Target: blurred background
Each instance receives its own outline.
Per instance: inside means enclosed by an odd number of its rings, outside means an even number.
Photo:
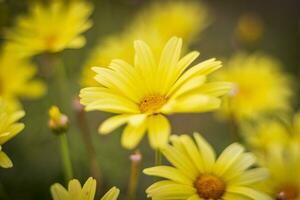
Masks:
[[[296,82],[296,97],[293,102],[294,109],[299,109],[300,102],[299,97],[300,73],[299,55],[300,49],[300,1],[294,0],[267,0],[263,1],[257,0],[248,1],[232,0],[225,1],[209,0],[200,1],[206,8],[209,13],[209,23],[195,38],[188,48],[201,51],[200,61],[211,57],[215,57],[221,60],[225,60],[237,51],[253,52],[259,50],[275,57],[281,61],[285,72],[294,77]],[[11,157],[14,163],[14,167],[8,170],[0,169],[0,200],[16,200],[51,199],[49,188],[54,182],[63,183],[63,178],[58,140],[48,128],[48,110],[51,105],[58,104],[56,95],[57,86],[48,83],[48,93],[40,99],[22,102],[27,116],[22,120],[26,126],[25,130],[5,147],[6,151]],[[81,87],[80,82],[82,70],[90,52],[96,44],[111,34],[117,35],[122,33],[141,11],[146,10],[153,4],[158,4],[166,1],[142,0],[100,0],[91,2],[95,8],[92,15],[93,27],[83,34],[87,37],[87,44],[81,49],[64,50],[61,54],[66,70],[72,98],[77,96]],[[97,132],[98,125],[110,114],[98,112],[90,112],[86,115],[94,146],[96,150],[97,160],[101,169],[103,186],[97,195],[101,194],[114,185],[120,188],[122,192],[120,199],[125,199],[131,163],[129,157],[133,151],[125,150],[120,145],[121,128],[106,136],[100,136]],[[173,133],[179,134],[197,131],[205,135],[209,142],[219,151],[232,142],[229,136],[229,128],[226,123],[217,119],[213,113],[206,114],[176,115],[171,117]],[[70,115],[71,125],[68,135],[75,176],[83,183],[90,175],[88,156],[81,136],[79,132],[76,115],[71,110]],[[0,42],[3,42],[3,34],[6,29],[13,25],[16,17],[25,13],[29,6],[35,1],[11,0],[0,0]],[[246,16],[254,17],[254,25],[258,30],[252,42],[251,35],[249,41],[241,36],[238,30],[242,19]],[[154,153],[150,148],[146,137],[138,148],[142,155],[142,168],[154,165]],[[137,200],[146,199],[145,189],[155,180],[140,173]],[[51,77],[45,75],[45,67],[38,56],[34,59],[39,67],[39,76],[47,82],[51,82]],[[170,27],[177,22],[170,21]],[[196,28],[200,24],[194,24]],[[186,0],[185,3],[191,2]]]

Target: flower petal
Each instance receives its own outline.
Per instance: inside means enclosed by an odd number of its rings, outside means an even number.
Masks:
[[[158,115],[153,115],[148,117],[147,119],[147,123],[149,140],[151,147],[156,149],[159,148],[160,148],[167,144],[168,140],[171,130],[169,122],[167,118],[160,114],[156,114]]]

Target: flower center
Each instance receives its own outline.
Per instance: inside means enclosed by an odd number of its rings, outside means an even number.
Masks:
[[[146,96],[141,102],[139,106],[140,111],[143,113],[150,112],[150,113],[154,113],[163,106],[166,102],[167,101],[166,98],[160,95],[148,95],[150,96]]]
[[[207,199],[216,200],[220,199],[223,195],[225,191],[225,183],[219,178],[213,175],[212,175],[206,174],[208,175],[203,175],[199,176],[197,180],[195,181],[194,185],[197,190],[198,194],[201,198]]]
[[[51,49],[53,48],[57,40],[57,37],[54,35],[49,35],[49,36],[45,38],[45,42],[46,48]]]
[[[297,188],[291,185],[287,185],[287,186],[282,187],[277,191],[279,191],[276,195],[276,200],[294,200],[298,199],[298,198],[300,195],[299,196],[299,192]]]

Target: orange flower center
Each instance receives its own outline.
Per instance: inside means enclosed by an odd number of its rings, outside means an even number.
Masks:
[[[146,96],[141,102],[139,106],[140,111],[143,113],[150,112],[150,113],[154,113],[162,107],[166,102],[167,101],[165,97],[160,95],[148,95],[150,96]]]
[[[203,175],[199,176],[197,180],[195,181],[194,185],[197,190],[198,194],[201,198],[207,199],[216,200],[220,199],[223,195],[226,187],[224,182],[219,178],[213,175],[208,175]]]
[[[276,195],[276,200],[294,200],[298,199],[299,196],[300,198],[299,190],[295,187],[291,185],[288,185],[281,187],[278,191]]]

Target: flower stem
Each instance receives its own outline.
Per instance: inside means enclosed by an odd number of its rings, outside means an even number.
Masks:
[[[161,153],[159,149],[156,149],[155,152],[155,166],[157,166],[161,165]]]
[[[78,110],[77,111],[77,117],[79,129],[82,137],[85,144],[85,146],[90,162],[90,172],[91,174],[97,181],[98,188],[101,188],[102,182],[102,176],[99,164],[97,160],[96,151],[93,144],[87,121],[84,110],[82,109]]]
[[[131,164],[131,171],[128,186],[127,196],[127,200],[135,200],[136,198],[136,193],[138,181],[140,169],[140,164],[142,157],[139,151],[136,151],[135,153],[130,156]]]
[[[230,135],[232,139],[233,142],[242,142],[242,141],[239,131],[239,126],[237,121],[234,115],[232,114],[230,117],[229,121],[230,131]]]
[[[63,165],[64,172],[65,178],[66,183],[73,178],[73,175],[72,164],[69,152],[67,137],[65,133],[63,133],[59,135],[60,140],[61,154]]]

